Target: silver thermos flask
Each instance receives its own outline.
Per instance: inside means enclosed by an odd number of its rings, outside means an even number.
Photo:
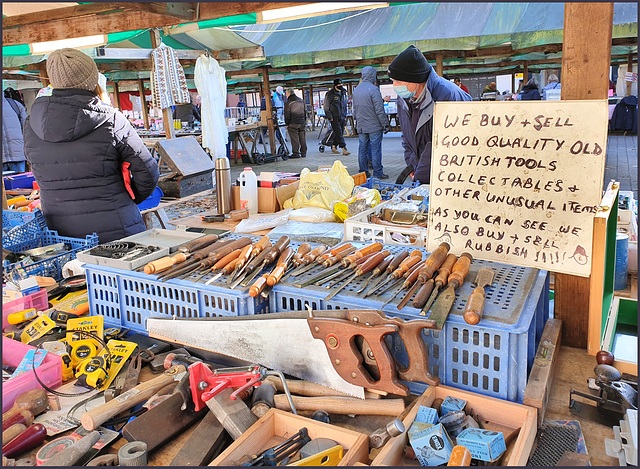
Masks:
[[[215,174],[217,198],[217,208],[218,214],[228,214],[231,210],[231,180],[229,159],[225,156],[216,158],[215,163]]]

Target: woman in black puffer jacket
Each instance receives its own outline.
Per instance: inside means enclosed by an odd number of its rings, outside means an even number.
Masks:
[[[541,95],[538,89],[538,82],[532,77],[523,88],[519,96],[519,100],[541,100]]]
[[[81,238],[96,232],[101,244],[141,232],[146,228],[137,205],[148,197],[155,189],[159,175],[157,164],[125,116],[99,99],[98,72],[95,62],[88,55],[73,49],[60,49],[50,54],[47,63],[47,70],[53,89],[52,95],[37,98],[24,127],[25,154],[40,188],[41,206],[49,229],[57,230],[60,235]],[[125,167],[131,174],[130,188],[125,187]]]

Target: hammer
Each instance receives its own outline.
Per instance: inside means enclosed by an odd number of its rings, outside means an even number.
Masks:
[[[40,388],[27,391],[19,395],[16,399],[13,405],[7,412],[3,413],[3,429],[6,425],[7,420],[20,413],[21,410],[29,410],[34,417],[46,411],[49,407],[49,403],[46,391]]]

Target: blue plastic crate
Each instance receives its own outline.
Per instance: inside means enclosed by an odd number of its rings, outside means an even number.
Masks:
[[[474,260],[465,282],[456,292],[456,300],[442,331],[423,329],[423,337],[428,354],[431,372],[440,378],[443,384],[511,401],[522,402],[527,380],[544,325],[549,316],[548,300],[549,278],[546,271],[478,260]],[[275,286],[270,297],[271,311],[279,312],[303,310],[308,304],[314,309],[378,309],[395,292],[395,288],[381,296],[373,296],[363,299],[355,293],[367,279],[367,275],[350,283],[344,290],[329,301],[323,300],[329,292],[324,286],[309,286],[302,289],[291,285],[317,273],[317,268],[299,278],[289,278]],[[462,316],[467,300],[473,289],[472,283],[478,270],[483,267],[493,267],[496,271],[493,286],[486,289],[485,307],[482,321],[477,326],[467,325]],[[403,297],[402,293],[382,310],[389,316],[396,316],[407,320],[425,318],[410,302],[399,312],[397,305]],[[407,365],[406,351],[397,333],[386,336],[389,349],[399,362]],[[421,393],[427,386],[422,383],[407,383],[414,392]],[[404,249],[400,246],[384,245],[394,254]]]
[[[125,328],[146,334],[145,322],[148,317],[204,318],[209,317],[263,314],[269,312],[269,301],[259,296],[255,298],[249,297],[248,286],[245,290],[231,289],[215,284],[207,285],[203,284],[211,275],[204,277],[197,284],[187,280],[173,279],[163,282],[141,272],[123,270],[90,264],[85,264],[91,315],[102,315],[109,326]]]
[[[31,276],[44,276],[51,277],[58,281],[62,279],[62,268],[68,262],[76,258],[77,252],[94,247],[98,244],[98,236],[95,234],[89,235],[84,239],[59,236],[57,231],[49,230],[44,230],[41,238],[24,244],[26,246],[20,250],[28,249],[60,243],[64,243],[70,246],[70,250],[56,256],[30,264],[26,264],[22,261],[12,264],[7,261],[3,261],[3,269],[11,276],[13,271],[18,268],[24,277]]]
[[[410,188],[414,188],[420,185],[417,181],[409,184],[401,185],[403,184],[386,183],[377,178],[369,178],[366,182],[359,187],[364,187],[368,189],[376,189],[380,192],[382,200],[387,200],[392,199],[393,195],[397,193],[403,189]]]
[[[7,210],[3,211],[3,248],[13,252],[18,252],[38,246],[37,243],[41,241],[47,228],[44,216],[39,209],[33,212],[13,211]]]

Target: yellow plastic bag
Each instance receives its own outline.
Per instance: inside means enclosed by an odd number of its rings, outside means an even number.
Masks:
[[[301,173],[299,186],[294,197],[288,200],[284,204],[284,208],[292,208],[297,209],[305,207],[320,207],[331,211],[335,202],[346,198],[350,196],[354,187],[354,183],[353,179],[349,174],[346,168],[340,161],[336,160],[329,171],[317,172],[312,172],[308,169],[304,168]]]

